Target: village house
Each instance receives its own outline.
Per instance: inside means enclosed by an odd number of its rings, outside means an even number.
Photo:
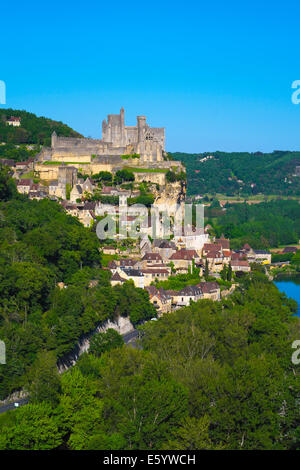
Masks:
[[[272,254],[269,252],[265,250],[254,250],[255,254],[255,262],[257,262],[263,264],[271,264],[271,262]]]
[[[36,191],[29,191],[28,195],[29,199],[41,200],[46,198],[49,195],[43,190],[40,190]]]
[[[96,221],[96,217],[93,211],[92,210],[88,210],[82,211],[79,207],[78,217],[81,223],[86,227],[92,227],[92,226]]]
[[[161,258],[162,256],[163,261],[167,262],[172,255],[172,254],[176,252],[177,250],[175,243],[171,241],[165,240],[154,240],[153,245],[153,251],[156,253],[160,254]]]
[[[220,288],[219,284],[215,281],[208,281],[206,282],[200,282],[200,283],[196,285],[201,288],[203,295],[203,299],[208,299],[216,301],[219,301],[221,297],[220,294]]]
[[[12,116],[10,117],[6,120],[6,124],[14,127],[20,127],[21,123],[21,118],[19,117]]]
[[[16,162],[15,164],[15,168],[18,173],[21,172],[32,170],[33,170],[33,165],[34,159],[29,159],[26,161]]]
[[[246,272],[250,272],[251,270],[249,263],[247,260],[233,260],[231,263],[232,271],[235,272],[241,271]]]
[[[109,186],[103,186],[101,190],[100,191],[101,195],[114,196],[118,196],[119,194],[119,192],[117,188]]]
[[[280,253],[280,254],[295,253],[293,254],[297,253],[298,249],[297,247],[291,246],[289,247],[285,247]]]
[[[271,262],[271,253],[265,250],[255,250],[251,248],[249,244],[244,244],[243,249],[241,251],[245,254],[247,259],[249,263],[257,262],[263,264],[270,264]]]
[[[121,268],[129,268],[136,269],[140,268],[139,261],[139,260],[131,258],[124,258],[126,259],[121,259],[119,260],[119,264]]]
[[[118,270],[116,269],[120,266],[119,265],[116,260],[112,260],[108,262],[108,268],[112,273],[113,274]]]
[[[88,177],[82,184],[81,186],[82,188],[83,193],[93,193],[94,186],[93,185],[90,179]]]
[[[140,264],[141,266],[141,268],[145,268],[150,267],[157,265],[161,265],[163,264],[163,260],[160,254],[159,253],[149,252],[143,256],[143,257]]]
[[[65,201],[62,201],[61,204],[64,208],[67,214],[68,214],[74,217],[78,217],[79,213],[79,210],[76,204]]]
[[[209,271],[214,272],[220,272],[223,268],[224,259],[223,255],[221,251],[211,251],[207,253],[206,258],[208,262]]]
[[[227,264],[228,265],[231,261],[231,251],[226,249],[223,249],[223,264]]]
[[[52,196],[56,198],[66,199],[66,190],[65,185],[59,183],[58,180],[51,180],[49,183],[48,190],[50,198]]]
[[[247,258],[246,254],[242,251],[238,250],[237,251],[233,251],[231,254],[231,260],[246,260]]]
[[[194,264],[200,262],[200,258],[196,251],[194,250],[190,250],[182,249],[178,251],[174,253],[173,253],[169,259],[170,262],[173,263],[174,267],[175,268],[177,273],[185,273],[192,272]]]
[[[209,237],[205,232],[200,230],[196,231],[191,227],[187,227],[185,234],[175,234],[174,241],[179,249],[184,248],[188,250],[193,250],[197,251],[200,256],[204,244],[208,241]]]
[[[115,247],[110,245],[105,245],[107,246],[103,246],[102,249],[103,254],[108,255],[115,255],[116,253],[116,249]]]
[[[167,292],[163,289],[162,288],[158,289],[154,286],[147,286],[149,287],[145,287],[149,295],[149,299],[152,304],[154,305],[158,312],[158,316],[162,315],[162,314],[170,312],[172,308],[172,300],[171,296],[167,294]]]
[[[17,191],[22,194],[29,194],[30,191],[33,184],[33,180],[31,179],[20,179],[17,183]]]
[[[209,243],[205,243],[202,250],[202,256],[206,257],[208,253],[213,252],[218,252],[222,253],[222,246],[221,244]]]
[[[144,276],[140,269],[124,268],[122,268],[118,267],[116,272],[123,278],[126,280],[132,280],[134,283],[135,287],[142,288],[143,290],[144,286]]]
[[[224,237],[222,234],[221,238],[217,239],[215,239],[215,244],[220,245],[221,245],[223,251],[224,250],[230,250],[230,240],[225,238]]]
[[[83,193],[81,185],[77,184],[75,184],[72,189],[70,193],[70,202],[77,202],[82,199]]]
[[[110,282],[112,286],[118,285],[122,285],[125,281],[126,283],[126,279],[119,274],[119,272],[114,272],[112,276]]]
[[[90,227],[96,222],[95,209],[96,203],[94,202],[87,202],[83,205],[78,205],[78,217],[81,223],[86,227]]]
[[[143,273],[145,286],[149,286],[152,282],[156,281],[162,281],[167,280],[170,274],[171,270],[171,269],[162,264],[163,265],[157,265],[156,267],[142,268],[141,271]]]
[[[171,294],[172,300],[172,304],[176,306],[176,308],[180,308],[185,306],[189,306],[192,302],[196,302],[202,298],[203,296],[202,289],[197,285],[190,285],[192,286],[187,286],[182,289],[179,291],[175,291]]]

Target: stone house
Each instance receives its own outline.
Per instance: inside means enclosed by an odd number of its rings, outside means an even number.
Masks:
[[[219,243],[205,243],[202,250],[202,256],[208,256],[206,255],[210,252],[221,252],[222,254],[222,245]]]
[[[172,303],[176,305],[176,308],[178,308],[191,305],[191,301],[196,302],[202,298],[203,298],[203,296],[202,289],[197,285],[193,285],[195,286],[187,286],[179,291],[175,292],[171,295],[172,299]]]
[[[120,277],[124,278],[126,280],[132,280],[134,283],[135,287],[142,288],[143,290],[144,286],[144,276],[140,269],[124,268],[122,268],[118,267],[116,272],[119,273]]]
[[[224,258],[221,251],[211,251],[206,254],[206,258],[208,262],[208,266],[210,271],[214,272],[218,272],[222,271]]]
[[[220,287],[218,283],[214,281],[206,282],[201,282],[197,285],[201,288],[203,295],[203,299],[208,299],[212,300],[217,301],[221,299],[220,292]]]
[[[294,253],[295,254],[298,250],[298,248],[293,246],[289,246],[291,247],[285,247],[280,254]],[[299,168],[300,170],[300,167]]]
[[[168,261],[172,254],[176,252],[177,250],[175,243],[171,241],[165,240],[159,240],[159,243],[154,244],[153,249],[154,252],[160,254],[164,262]]]
[[[215,239],[215,244],[220,244],[222,248],[222,250],[230,250],[230,241],[229,239],[225,239],[223,235],[220,239]]]
[[[6,124],[14,127],[20,127],[21,123],[21,119],[22,118],[13,116],[11,117],[6,120]]]
[[[173,253],[169,259],[170,262],[172,262],[177,273],[188,273],[190,269],[191,273],[192,272],[194,264],[200,261],[200,257],[199,256],[195,250],[190,250],[182,249],[178,251],[174,253]]]
[[[272,254],[269,252],[265,250],[254,250],[255,256],[255,261],[262,264],[271,264],[271,262]]]
[[[234,272],[241,271],[246,272],[250,272],[251,270],[249,263],[247,260],[233,260],[231,263],[232,271]]]
[[[119,264],[121,268],[137,269],[140,267],[139,264],[139,260],[131,258],[124,258],[126,259],[121,259],[119,260]]]
[[[144,279],[144,284],[145,286],[149,286],[150,284],[156,280],[158,281],[162,281],[167,280],[170,274],[170,268],[168,268],[164,265],[157,265],[156,267],[142,268],[141,271],[143,273]]]
[[[30,191],[33,184],[33,180],[31,179],[20,179],[17,184],[17,189],[19,193],[24,194],[29,194]]]
[[[50,179],[48,193],[49,191],[49,196],[54,196],[57,198],[66,199],[66,185],[57,180],[51,180]]]
[[[143,257],[140,263],[141,268],[145,268],[152,267],[159,264],[159,265],[163,264],[163,260],[160,254],[158,253],[151,252],[147,252]]]
[[[93,223],[96,222],[96,217],[92,210],[85,211],[79,210],[79,212],[78,217],[81,223],[86,227],[92,227]]]
[[[81,185],[77,184],[75,184],[72,189],[70,193],[70,202],[77,202],[77,200],[81,200],[83,195],[83,193]]]
[[[93,185],[90,179],[88,177],[82,184],[81,186],[82,188],[83,193],[87,192],[88,193],[93,193],[93,189],[94,189]]]
[[[39,191],[29,191],[28,195],[29,199],[41,200],[46,198],[48,195],[45,191],[41,190],[37,190]]]
[[[110,282],[112,286],[118,285],[122,285],[126,280],[125,278],[121,276],[119,272],[115,272],[112,276]]]
[[[79,210],[76,204],[68,203],[64,203],[66,204],[62,204],[67,214],[72,215],[74,217],[78,217],[79,213]]]
[[[150,302],[154,305],[158,312],[158,316],[162,315],[162,314],[170,312],[172,308],[172,300],[171,296],[167,294],[167,292],[163,289],[158,289],[154,286],[147,286],[149,287],[145,287],[145,288],[149,294],[149,298]]]

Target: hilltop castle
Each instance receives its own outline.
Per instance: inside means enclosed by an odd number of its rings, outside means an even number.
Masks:
[[[125,126],[125,112],[122,107],[119,114],[109,114],[106,122],[105,118],[102,123],[102,139],[70,138],[62,137],[58,137],[55,132],[52,134],[51,147],[52,161],[68,161],[68,157],[72,158],[68,162],[76,160],[80,156],[81,161],[86,163],[90,162],[91,155],[95,157],[106,157],[126,155],[139,154],[141,163],[154,162],[158,162],[163,161],[163,153],[165,150],[165,128],[160,128],[150,127],[146,122],[146,116],[137,116],[137,126]]]
[[[66,192],[66,187],[73,188],[76,182],[77,172],[92,176],[102,171],[106,171],[114,174],[119,170],[126,168],[131,170],[134,175],[136,185],[145,181],[157,187],[151,190],[157,192],[156,201],[168,206],[178,200],[183,200],[185,196],[185,189],[180,181],[168,184],[166,174],[170,170],[178,174],[186,171],[180,161],[169,160],[165,151],[165,128],[150,127],[146,122],[146,116],[137,116],[137,126],[125,126],[125,113],[123,107],[118,114],[109,114],[102,124],[102,139],[60,137],[53,131],[51,142],[51,148],[44,148],[36,158],[34,164],[34,172],[43,181],[48,182],[53,194],[64,199]]]

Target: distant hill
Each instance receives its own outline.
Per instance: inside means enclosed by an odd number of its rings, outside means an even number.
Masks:
[[[55,131],[57,135],[69,137],[82,137],[80,134],[62,122],[53,120],[45,117],[37,117],[35,114],[24,111],[11,109],[0,109],[0,142],[3,142],[13,144],[36,144],[50,146],[52,132]],[[6,124],[6,121],[11,117],[21,117],[21,123],[20,127],[14,127]]]
[[[280,151],[275,151],[272,153],[233,153],[217,152],[200,154],[174,153],[169,154],[176,160],[180,160],[185,164],[187,171],[187,187],[188,195],[205,194],[214,194],[219,193],[228,196],[245,196],[254,195],[259,193],[268,194],[300,196],[300,176],[295,176],[295,167],[300,165],[300,152]],[[206,158],[211,156],[214,158]]]

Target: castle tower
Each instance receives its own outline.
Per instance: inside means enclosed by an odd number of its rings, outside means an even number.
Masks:
[[[126,145],[125,138],[125,112],[123,106],[120,111],[121,130],[121,145]]]
[[[139,143],[143,142],[144,138],[144,130],[146,126],[146,116],[137,116],[137,120],[138,134],[138,143]]]
[[[103,141],[106,141],[106,130],[107,126],[106,119],[103,119],[102,124],[102,137]]]
[[[54,149],[56,147],[57,139],[57,135],[55,131],[54,131],[51,136],[51,147]]]

